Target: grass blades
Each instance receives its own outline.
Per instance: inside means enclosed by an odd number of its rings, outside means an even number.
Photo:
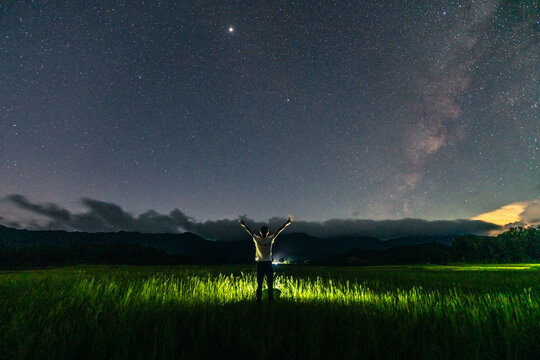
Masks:
[[[170,359],[187,358],[191,359],[294,358],[304,359],[333,358],[348,359],[371,358],[514,358],[518,359],[534,358],[539,352],[540,314],[538,265],[520,265],[501,268],[476,265],[472,267],[371,267],[367,268],[277,267],[275,286],[281,290],[281,298],[272,304],[256,304],[254,300],[256,281],[253,268],[244,266],[130,267],[74,267],[42,271],[0,273],[0,359]]]

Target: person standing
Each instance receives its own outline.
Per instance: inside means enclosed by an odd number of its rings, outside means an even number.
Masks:
[[[268,291],[268,298],[271,303],[273,300],[273,277],[272,254],[272,246],[276,237],[289,225],[293,222],[290,216],[287,221],[273,234],[269,236],[269,230],[267,226],[262,226],[259,232],[260,236],[254,233],[245,223],[241,218],[239,221],[240,225],[244,227],[246,231],[250,234],[254,242],[257,265],[257,289],[256,294],[257,302],[260,303],[262,296],[262,284],[266,276]]]

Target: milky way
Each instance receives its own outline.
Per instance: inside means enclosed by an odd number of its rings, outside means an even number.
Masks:
[[[540,9],[535,1],[401,1],[285,2],[281,4],[223,1],[73,2],[66,6],[39,2],[19,1],[0,6],[0,187],[0,215],[4,222],[29,220],[10,194],[21,194],[34,203],[55,203],[70,211],[82,211],[81,198],[114,203],[136,215],[152,209],[165,214],[176,208],[200,221],[246,216],[260,220],[291,214],[303,220],[423,218],[427,220],[469,218],[512,204],[536,204],[540,195],[539,32]]]

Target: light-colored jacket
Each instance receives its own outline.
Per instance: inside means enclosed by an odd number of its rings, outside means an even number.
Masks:
[[[256,251],[255,258],[256,261],[272,261],[272,244],[273,246],[275,235],[270,235],[265,238],[261,237],[257,235],[253,234],[252,238],[255,244]]]

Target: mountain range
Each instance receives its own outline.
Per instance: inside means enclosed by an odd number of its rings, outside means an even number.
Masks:
[[[216,241],[208,240],[193,233],[187,232],[178,234],[166,233],[161,234],[132,232],[99,232],[95,233],[46,230],[35,231],[18,229],[0,226],[0,250],[32,248],[64,248],[83,245],[109,246],[122,244],[162,250],[166,254],[175,256],[180,255],[186,258],[190,258],[197,262],[251,262],[254,258],[254,248],[248,233],[245,238],[234,241]],[[399,248],[402,254],[404,247],[415,247],[421,244],[432,243],[437,243],[448,246],[452,243],[454,237],[403,237],[386,240],[382,240],[372,237],[338,237],[321,239],[304,233],[288,233],[280,235],[276,240],[273,249],[274,259],[282,259],[295,262],[307,260],[318,261],[331,259],[335,260],[342,255],[349,255],[356,251],[358,257],[359,251],[363,254],[363,258],[371,258],[376,259],[379,255],[392,248]],[[414,248],[406,251],[414,253]]]

